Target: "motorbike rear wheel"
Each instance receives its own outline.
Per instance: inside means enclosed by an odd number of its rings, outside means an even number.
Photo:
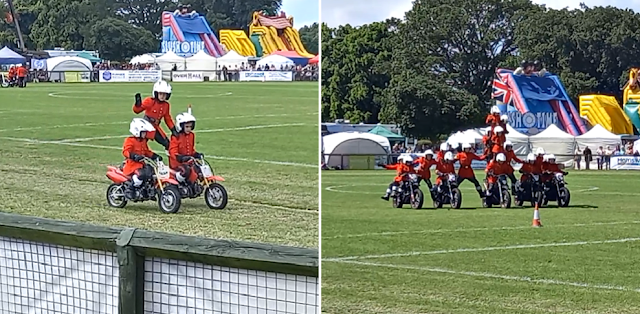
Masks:
[[[108,188],[106,192],[106,196],[108,205],[112,207],[118,208],[122,208],[126,206],[127,202],[125,195],[124,189],[124,185],[112,183]]]
[[[395,208],[402,208],[403,206],[402,195],[396,195],[392,197],[392,207]]]
[[[206,205],[211,209],[216,209],[220,210],[225,208],[228,202],[228,195],[226,190],[221,184],[217,183],[211,183],[205,190],[205,197],[204,195]]]

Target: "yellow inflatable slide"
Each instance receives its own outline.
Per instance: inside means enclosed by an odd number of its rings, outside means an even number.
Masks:
[[[301,41],[298,31],[293,28],[293,18],[288,16],[283,12],[276,16],[269,16],[265,15],[260,12],[254,12],[252,22],[250,25],[250,34],[260,34],[259,40],[264,50],[264,54],[267,55],[277,51],[295,51],[298,55],[309,58],[315,57],[314,55],[307,52]]]
[[[256,56],[256,50],[254,45],[243,30],[220,30],[219,34],[220,36],[220,42],[229,50],[233,50],[237,52],[243,56]]]
[[[580,116],[586,116],[589,121],[592,125],[599,124],[610,132],[617,134],[633,134],[633,128],[631,122],[618,103],[615,97],[602,95],[583,95],[579,97],[580,111]]]

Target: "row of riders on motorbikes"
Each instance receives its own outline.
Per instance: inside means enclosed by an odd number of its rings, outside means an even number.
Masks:
[[[107,190],[107,200],[110,206],[122,208],[130,201],[137,202],[149,200],[158,201],[159,209],[166,213],[174,213],[179,210],[182,198],[195,198],[205,192],[205,202],[211,208],[224,209],[228,201],[226,189],[217,182],[225,180],[213,174],[210,164],[204,159],[204,154],[195,151],[195,125],[196,119],[191,113],[191,109],[177,115],[174,123],[170,110],[169,99],[173,89],[166,81],[160,80],[154,84],[152,91],[153,96],[142,99],[140,93],[136,94],[132,112],[137,114],[144,111],[144,118],[135,118],[131,121],[129,131],[132,135],[125,139],[122,152],[125,159],[120,167],[108,166],[107,176],[113,182]],[[169,160],[168,168],[163,162],[163,158],[148,147],[148,140],[154,140],[165,147]],[[170,140],[160,126],[162,119],[172,132]]]
[[[539,146],[535,153],[529,153],[524,161],[518,158],[514,152],[512,143],[506,139],[506,125],[508,117],[500,114],[499,109],[494,106],[486,121],[490,126],[483,138],[485,149],[484,154],[478,157],[470,143],[462,143],[462,150],[454,155],[450,146],[446,143],[442,143],[435,157],[433,150],[428,150],[415,161],[410,155],[401,155],[396,164],[390,165],[378,164],[388,169],[396,170],[397,174],[382,199],[387,200],[392,196],[394,207],[400,208],[404,204],[409,204],[415,208],[421,208],[424,200],[422,192],[419,188],[420,181],[424,181],[429,188],[434,207],[438,208],[445,204],[449,204],[454,208],[461,208],[462,198],[458,186],[465,180],[472,182],[485,208],[495,205],[511,208],[511,194],[517,206],[521,206],[526,201],[530,201],[532,205],[546,205],[548,201],[556,201],[561,208],[569,205],[570,195],[564,180],[565,173],[553,154],[545,154],[545,150]],[[484,192],[471,167],[473,160],[488,161],[485,171],[486,175]],[[522,163],[520,180],[516,179],[511,162]],[[435,166],[436,184],[431,185],[431,166]],[[456,160],[459,164],[457,175],[454,166]],[[511,190],[508,186],[507,177],[511,182]]]

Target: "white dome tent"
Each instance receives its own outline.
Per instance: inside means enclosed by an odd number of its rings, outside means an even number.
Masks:
[[[575,149],[576,141],[574,136],[567,133],[558,128],[555,124],[552,124],[540,133],[533,136],[529,137],[533,153],[539,147],[544,148],[546,153],[551,153],[557,155],[555,160],[559,163],[563,163],[567,166],[571,166],[573,162],[573,156]]]
[[[65,77],[65,72],[82,72],[83,75],[88,75],[89,78],[91,73],[93,69],[91,62],[87,59],[73,56],[60,56],[47,59],[46,63],[50,81],[58,81],[63,82]]]
[[[613,150],[617,145],[621,144],[621,137],[607,130],[599,124],[596,124],[592,129],[576,138],[577,143],[583,150],[587,145],[594,150],[601,146],[605,147],[610,145]]]
[[[519,156],[524,156],[531,152],[531,147],[530,143],[529,138],[526,134],[521,133],[516,130],[507,123],[507,130],[508,134],[506,134],[506,139],[512,142],[514,152]]]
[[[256,63],[257,66],[262,66],[266,65],[271,66],[271,65],[275,66],[277,70],[279,70],[281,66],[291,65],[295,65],[293,61],[283,56],[277,55],[270,55],[268,56],[263,58]]]
[[[323,150],[323,155],[325,155],[325,162],[328,167],[340,167],[344,169],[363,168],[360,163],[363,157],[368,160],[369,166],[364,168],[373,168],[376,163],[376,159],[384,158],[386,161],[386,157],[390,151],[390,144],[388,139],[382,136],[363,132],[341,132],[328,135],[322,138]],[[361,155],[359,156],[345,156],[347,155]],[[370,158],[371,156],[379,158]]]
[[[216,69],[217,60],[215,57],[211,56],[202,50],[194,55],[186,59],[186,69],[190,71],[215,71]]]
[[[177,70],[185,70],[185,58],[179,56],[172,51],[170,51],[155,59],[159,67],[164,71],[172,71],[174,64],[177,66]]]
[[[240,55],[235,50],[231,50],[223,56],[217,59],[218,69],[222,69],[225,65],[229,69],[233,69],[237,66],[239,69],[242,64],[247,65],[248,63],[248,57]]]

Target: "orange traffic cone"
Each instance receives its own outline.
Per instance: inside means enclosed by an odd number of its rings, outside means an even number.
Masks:
[[[539,208],[537,203],[536,202],[534,210],[534,214],[533,218],[532,227],[542,227],[541,221],[540,219]]]

